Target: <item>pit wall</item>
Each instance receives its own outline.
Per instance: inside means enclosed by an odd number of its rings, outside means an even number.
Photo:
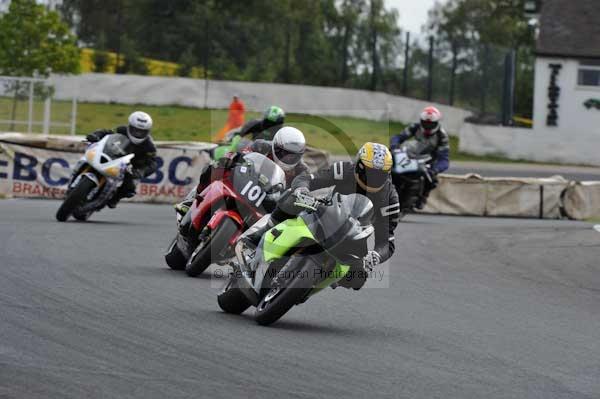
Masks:
[[[570,182],[558,177],[547,179],[484,178],[474,174],[462,176],[452,175],[440,175],[440,186],[433,191],[423,212],[436,214],[540,218],[557,219],[563,217],[586,219],[600,216],[600,182]],[[44,136],[9,133],[0,135],[0,197],[62,199],[73,167],[81,157],[85,147],[81,140],[70,136]],[[159,171],[141,181],[138,187],[138,195],[131,201],[155,203],[175,203],[195,187],[202,169],[211,161],[209,152],[215,146],[210,143],[157,142],[159,165]],[[311,150],[308,156],[313,170],[324,166],[329,160],[328,154],[318,150]]]
[[[52,76],[49,83],[55,87],[55,100],[70,100],[76,96],[80,101],[89,102],[158,105],[177,105],[201,108],[210,108],[223,109],[228,107],[234,94],[238,94],[245,103],[248,110],[262,112],[268,106],[274,104],[278,105],[288,112],[301,113],[323,116],[343,116],[382,121],[390,120],[399,122],[418,121],[421,110],[430,103],[410,98],[390,95],[385,93],[339,88],[284,84],[229,81],[208,81],[200,79],[127,75],[99,74],[90,73],[74,76]],[[459,131],[470,112],[459,108],[436,104],[444,115],[444,123],[448,131],[452,134]]]

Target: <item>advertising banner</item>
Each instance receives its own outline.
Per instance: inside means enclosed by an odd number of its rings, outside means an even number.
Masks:
[[[0,195],[6,197],[53,198],[58,199],[63,197],[73,168],[81,158],[83,153],[57,149],[41,148],[30,144],[4,142],[0,140]],[[137,194],[131,201],[164,203],[175,202],[186,195],[197,184],[202,168],[210,162],[210,157],[207,151],[195,149],[187,149],[182,146],[175,148],[163,148],[159,146],[157,155],[158,169],[155,173],[141,180],[137,187]]]

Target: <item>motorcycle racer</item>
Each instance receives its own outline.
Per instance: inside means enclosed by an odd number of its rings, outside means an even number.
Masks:
[[[424,109],[420,115],[420,122],[409,125],[401,134],[391,137],[391,149],[399,148],[405,142],[410,139],[415,139],[411,144],[411,152],[417,155],[431,155],[431,160],[429,163],[429,174],[431,178],[431,182],[427,181],[422,198],[417,202],[416,206],[419,210],[423,208],[430,192],[437,186],[438,182],[437,175],[448,169],[449,165],[449,137],[446,131],[442,128],[441,124],[442,114],[436,107],[429,106]]]
[[[364,257],[364,268],[368,270],[390,258],[393,254],[395,249],[394,240],[394,232],[399,221],[400,207],[397,193],[391,181],[390,174],[392,163],[392,157],[389,150],[385,145],[368,142],[361,147],[354,162],[337,162],[332,165],[313,174],[309,173],[303,173],[294,180],[290,189],[282,197],[267,223],[248,234],[243,238],[252,245],[256,246],[266,231],[284,220],[294,217],[304,209],[294,204],[298,202],[310,202],[312,197],[310,191],[333,186],[334,190],[342,194],[360,193],[364,195],[372,201],[374,207],[375,247]],[[351,278],[338,284],[347,288],[360,289],[366,281],[364,270],[351,270]]]
[[[213,169],[218,168],[230,169],[243,160],[243,154],[250,152],[257,152],[262,154],[273,160],[285,173],[287,185],[291,184],[294,178],[300,174],[308,171],[308,167],[302,158],[306,148],[305,138],[303,134],[300,130],[293,127],[283,127],[277,131],[272,141],[262,139],[258,139],[251,144],[247,149],[236,153],[229,153],[224,157],[215,162],[208,165],[201,174],[197,188],[192,190],[183,201],[175,205],[176,211],[182,216],[186,214],[194,199],[196,194],[200,192],[213,181]]]
[[[149,114],[139,111],[135,111],[128,117],[128,126],[119,126],[113,130],[107,129],[98,130],[86,136],[86,140],[93,143],[99,141],[107,135],[112,134],[119,134],[127,137],[130,142],[126,149],[128,153],[136,154],[131,163],[132,169],[128,170],[121,186],[107,204],[111,208],[115,208],[118,202],[123,198],[129,198],[135,196],[136,190],[136,181],[153,173],[157,170],[158,164],[156,160],[156,148],[150,135],[153,124],[152,119]]]
[[[283,109],[277,106],[270,106],[264,113],[262,119],[251,120],[243,125],[240,130],[239,135],[243,137],[250,136],[252,140],[260,139],[273,140],[275,135],[282,127],[285,119],[285,113]]]

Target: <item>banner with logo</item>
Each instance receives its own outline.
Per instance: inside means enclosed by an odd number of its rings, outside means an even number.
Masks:
[[[6,197],[45,198],[63,199],[72,170],[84,153],[57,149],[43,148],[25,143],[0,141],[0,195]],[[137,187],[137,196],[130,200],[138,202],[174,203],[186,195],[197,184],[202,168],[210,162],[210,157],[207,151],[192,148],[187,150],[185,146],[173,147],[158,147],[157,160],[159,169],[153,174],[141,180]]]

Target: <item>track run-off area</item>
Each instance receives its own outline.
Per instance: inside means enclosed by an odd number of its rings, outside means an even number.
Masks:
[[[0,398],[330,398],[476,398],[600,398],[600,233],[584,222],[409,215],[396,231],[396,254],[383,268],[383,281],[371,281],[362,291],[328,290],[293,309],[272,327],[260,327],[251,319],[252,309],[239,317],[221,313],[216,300],[219,287],[212,271],[196,279],[168,269],[162,255],[175,231],[174,210],[168,205],[119,204],[118,208],[93,215],[90,222],[55,222],[58,201],[0,200]]]

